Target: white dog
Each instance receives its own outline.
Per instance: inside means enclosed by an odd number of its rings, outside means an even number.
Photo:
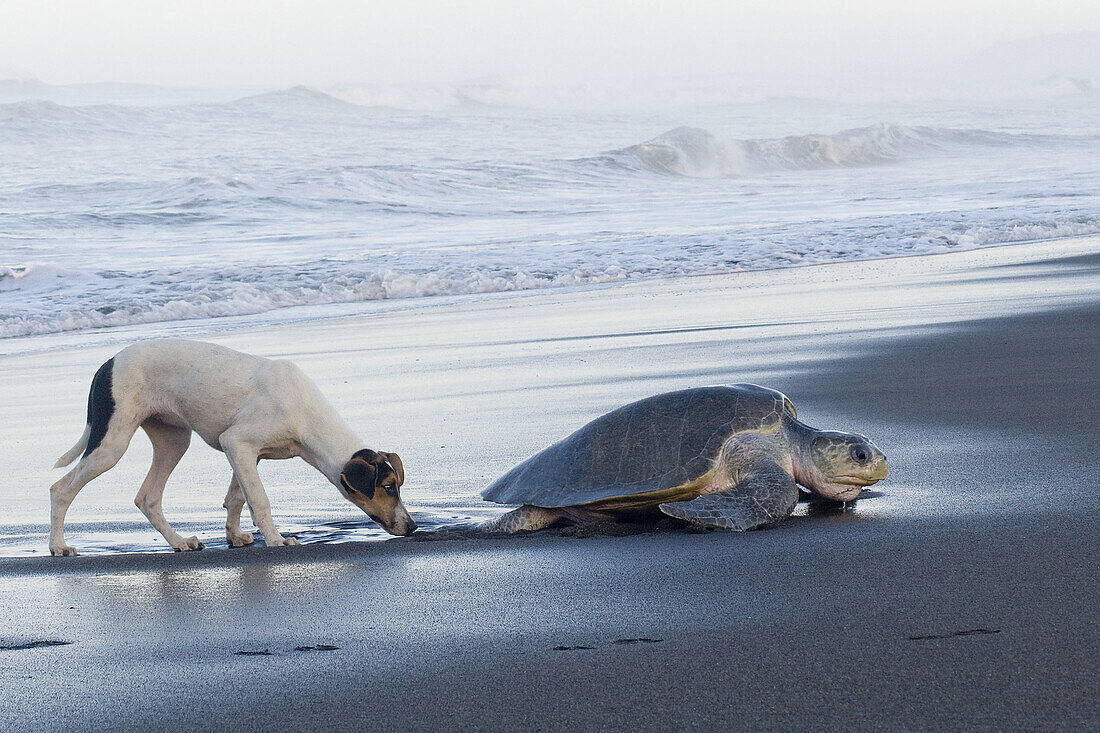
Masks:
[[[260,459],[283,459],[299,456],[323,473],[343,494],[392,535],[410,535],[417,527],[401,501],[399,489],[405,477],[398,455],[367,449],[312,383],[294,364],[245,354],[214,344],[180,340],[142,342],[128,347],[100,367],[91,383],[86,430],[75,446],[57,461],[55,468],[69,465],[83,451],[80,462],[51,487],[50,554],[68,556],[78,553],[63,540],[66,511],[81,488],[119,462],[138,426],[145,430],[153,445],[153,463],[136,497],[135,503],[176,551],[203,549],[197,537],[184,538],[170,527],[161,510],[162,493],[169,476],[189,446],[192,431],[226,455],[234,473],[223,505],[227,510],[226,534],[231,547],[253,543],[253,535],[240,531],[240,513],[247,500],[253,520],[269,546],[298,545],[295,539],[282,537],[273,521],[270,504],[256,468]]]

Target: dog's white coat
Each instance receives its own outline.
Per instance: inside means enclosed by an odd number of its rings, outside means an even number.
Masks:
[[[366,447],[308,378],[291,362],[257,357],[214,344],[181,340],[159,340],[134,344],[114,356],[112,393],[116,404],[101,444],[51,487],[50,551],[56,555],[76,554],[64,540],[64,518],[70,504],[83,486],[118,463],[139,426],[146,431],[153,445],[153,464],[134,501],[171,546],[178,550],[201,549],[198,537],[184,538],[171,528],[161,510],[162,494],[168,477],[190,445],[192,430],[212,447],[225,452],[234,473],[223,505],[227,510],[226,535],[232,546],[252,543],[253,536],[240,530],[240,514],[247,499],[253,521],[270,547],[298,543],[292,538],[284,538],[274,525],[268,497],[257,472],[257,460],[301,457],[318,470],[347,497],[339,479],[343,468],[355,452]],[[87,445],[89,433],[87,426],[81,439],[58,463],[58,467],[69,464]],[[402,506],[395,522],[401,527],[412,521]]]

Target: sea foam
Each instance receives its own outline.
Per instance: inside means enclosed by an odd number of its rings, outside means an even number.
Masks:
[[[344,262],[325,261],[296,265],[169,269],[124,272],[67,269],[45,264],[0,268],[0,292],[9,303],[21,295],[22,305],[0,315],[0,338],[148,323],[258,314],[288,307],[586,286],[654,278],[728,273],[899,255],[937,253],[1034,240],[1100,234],[1100,215],[1069,221],[1037,222],[1011,219],[966,226],[945,220],[934,226],[914,226],[912,222],[877,225],[877,236],[853,238],[851,229],[802,231],[795,236],[773,229],[741,234],[642,237],[638,249],[654,253],[616,252],[602,242],[598,249],[589,246],[557,247],[551,258],[544,247],[491,253],[499,262],[480,266],[460,257],[412,258],[402,258],[400,269],[377,264],[356,267]]]

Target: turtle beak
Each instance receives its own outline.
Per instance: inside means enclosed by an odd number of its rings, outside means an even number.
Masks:
[[[875,454],[870,473],[870,477],[873,483],[880,481],[888,476],[889,468],[888,463],[884,454],[876,448]]]

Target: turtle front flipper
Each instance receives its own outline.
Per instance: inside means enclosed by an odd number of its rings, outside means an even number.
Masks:
[[[797,502],[798,496],[797,486],[791,475],[775,462],[767,461],[756,467],[733,486],[717,492],[702,495],[690,501],[665,503],[659,505],[661,511],[667,515],[707,527],[745,531],[784,519],[791,513]]]

